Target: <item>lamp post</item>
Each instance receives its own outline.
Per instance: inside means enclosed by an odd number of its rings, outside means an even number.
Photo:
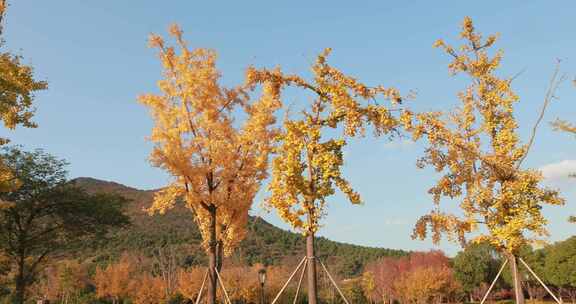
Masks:
[[[258,272],[258,277],[260,285],[260,304],[264,304],[264,286],[266,279],[266,270],[265,268],[261,268]]]

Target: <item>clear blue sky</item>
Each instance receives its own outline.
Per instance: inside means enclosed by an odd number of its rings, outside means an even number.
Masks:
[[[247,64],[271,67],[280,64],[286,71],[305,73],[317,53],[327,46],[333,48],[331,62],[346,72],[373,84],[396,86],[405,92],[411,89],[419,91],[413,104],[417,110],[446,109],[456,104],[456,92],[463,88],[463,81],[449,77],[446,66],[449,58],[431,46],[438,37],[454,42],[464,15],[470,15],[483,33],[499,32],[502,36],[497,46],[505,50],[502,73],[512,75],[524,70],[514,85],[522,99],[517,109],[524,139],[535,119],[556,59],[562,59],[562,68],[572,79],[576,73],[576,41],[574,37],[576,1],[365,1],[109,1],[43,1],[19,0],[10,2],[5,28],[7,47],[23,54],[26,62],[34,65],[39,78],[49,80],[50,89],[37,96],[39,129],[21,129],[6,135],[27,148],[41,148],[71,162],[70,171],[72,177],[87,176],[114,181],[138,188],[149,189],[163,186],[168,179],[160,170],[150,167],[146,158],[152,146],[143,139],[149,134],[152,124],[146,110],[136,102],[136,95],[154,90],[161,73],[155,53],[146,47],[147,35],[152,32],[165,34],[169,23],[179,23],[191,45],[213,48],[219,52],[219,65],[226,83],[239,83]],[[365,201],[364,206],[351,206],[339,196],[334,197],[321,234],[335,240],[367,245],[408,249],[431,249],[430,242],[411,241],[409,236],[415,219],[430,209],[431,201],[425,190],[434,183],[435,175],[428,170],[416,170],[415,161],[422,151],[421,144],[365,139],[347,149],[346,173]],[[568,201],[566,208],[545,209],[550,221],[551,241],[560,240],[574,234],[576,226],[565,223],[567,214],[576,214],[576,183],[561,176],[576,166],[576,139],[553,131],[545,124],[539,132],[535,148],[525,165],[538,168],[546,166],[548,183],[563,190]],[[545,119],[550,121],[559,116],[576,121],[576,88],[567,81],[558,92],[559,100],[553,104]],[[264,214],[265,219],[286,228],[274,214]],[[444,243],[439,247],[452,254],[457,247]],[[253,213],[261,214],[257,207]]]

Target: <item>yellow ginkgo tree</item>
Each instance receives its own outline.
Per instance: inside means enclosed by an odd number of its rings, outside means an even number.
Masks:
[[[448,68],[452,74],[465,74],[472,83],[458,95],[461,104],[446,115],[439,113],[422,113],[415,116],[415,121],[410,127],[416,139],[424,136],[429,143],[424,156],[418,163],[419,167],[430,166],[443,175],[430,190],[435,206],[434,210],[417,221],[413,237],[424,239],[430,232],[434,242],[438,242],[443,234],[464,244],[466,235],[471,234],[474,242],[488,242],[506,256],[513,274],[517,303],[522,303],[523,299],[517,268],[517,256],[519,248],[547,236],[546,220],[542,213],[543,205],[561,205],[565,202],[556,191],[542,186],[542,173],[537,170],[522,168],[522,162],[526,157],[533,140],[526,144],[521,143],[517,131],[518,125],[514,115],[514,105],[520,101],[511,86],[512,78],[498,77],[497,71],[502,59],[502,52],[490,50],[497,38],[493,35],[484,38],[475,30],[471,19],[466,17],[460,35],[465,44],[455,49],[440,39],[434,46],[442,49],[453,59]],[[449,201],[460,200],[461,214],[457,215],[440,211],[440,204],[443,198]]]
[[[180,202],[190,209],[201,232],[209,260],[208,283],[208,303],[214,304],[216,300],[216,288],[223,254],[229,254],[245,236],[249,210],[262,182],[267,176],[268,159],[276,132],[273,126],[275,122],[274,112],[280,107],[278,87],[268,82],[263,82],[259,99],[252,99],[244,87],[226,88],[220,84],[221,75],[216,67],[216,52],[201,48],[189,49],[182,37],[182,31],[175,25],[170,28],[170,33],[176,40],[176,46],[169,46],[157,35],[151,35],[150,46],[158,49],[165,77],[158,83],[161,93],[140,96],[139,101],[149,108],[155,123],[150,139],[155,145],[151,155],[152,164],[165,170],[173,177],[173,182],[155,195],[154,202],[148,210],[151,214],[164,212]]]
[[[298,115],[287,115],[283,123],[283,130],[276,138],[278,144],[275,148],[268,196],[264,204],[276,210],[281,218],[306,236],[306,246],[307,256],[303,260],[308,276],[308,303],[317,304],[317,287],[314,245],[314,236],[320,227],[320,222],[326,211],[327,199],[339,189],[353,205],[361,202],[360,195],[354,191],[349,182],[342,174],[342,168],[344,161],[343,149],[347,142],[348,137],[364,134],[369,124],[377,135],[394,133],[398,131],[402,119],[409,121],[410,112],[400,110],[398,106],[402,101],[397,90],[380,86],[370,87],[347,75],[328,64],[326,59],[331,50],[327,49],[319,55],[312,68],[313,80],[309,81],[300,76],[283,74],[280,70],[252,69],[247,73],[251,85],[270,82],[282,90],[288,87],[304,90],[310,97],[310,101],[296,104],[303,111]],[[393,103],[391,107],[378,103],[383,100]]]
[[[35,129],[36,125],[32,120],[35,110],[33,105],[34,95],[35,91],[45,90],[48,84],[44,81],[38,81],[34,79],[33,67],[22,64],[22,57],[8,52],[0,52],[0,119],[5,128],[12,130],[18,126],[22,126]],[[18,187],[18,182],[8,168],[2,162],[0,158],[0,192],[8,191]],[[0,0],[0,46],[4,46],[3,33],[3,23],[8,5],[7,0]],[[7,144],[10,141],[6,138],[0,137],[0,146]],[[10,206],[9,203],[0,201],[0,208]]]

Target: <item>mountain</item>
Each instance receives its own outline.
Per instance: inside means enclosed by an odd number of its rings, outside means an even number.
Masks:
[[[150,254],[155,250],[165,247],[175,248],[183,258],[183,263],[188,265],[205,264],[207,260],[201,245],[201,236],[189,210],[180,205],[162,215],[149,216],[144,210],[153,200],[155,190],[139,190],[118,183],[83,177],[73,180],[77,185],[91,193],[101,192],[118,194],[130,200],[125,207],[125,212],[131,219],[131,225],[102,242],[83,249],[77,254],[97,259],[106,259],[117,256],[126,251]],[[231,258],[236,262],[251,264],[255,263],[276,264],[286,259],[303,257],[305,253],[305,241],[301,235],[278,228],[258,217],[250,217],[249,222],[248,235],[235,252]],[[382,256],[402,256],[410,253],[402,250],[368,247],[336,242],[320,237],[316,241],[318,257],[323,260],[327,260],[333,269],[342,276],[354,276],[360,274],[365,264]]]

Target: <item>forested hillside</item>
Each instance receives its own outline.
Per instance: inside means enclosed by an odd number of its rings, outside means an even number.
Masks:
[[[86,257],[93,257],[99,260],[103,260],[120,255],[124,251],[143,253],[149,255],[161,248],[173,248],[184,265],[203,265],[206,261],[206,257],[200,245],[201,237],[191,214],[183,206],[179,206],[163,215],[149,216],[144,210],[151,202],[155,191],[134,189],[114,182],[110,182],[89,178],[76,178],[75,183],[90,192],[102,192],[119,194],[130,200],[125,210],[132,220],[131,225],[107,241],[100,244],[94,244],[94,248],[85,248],[82,254]],[[257,217],[251,217],[249,223],[249,232],[246,239],[242,242],[240,247],[230,259],[236,262],[248,264],[261,263],[271,265],[277,264],[284,259],[299,258],[305,255],[304,241],[301,235],[280,229]],[[318,256],[322,259],[328,259],[332,269],[345,277],[359,275],[362,271],[364,265],[380,257],[389,256],[403,256],[409,253],[405,251],[391,249],[366,247],[336,242],[321,237],[317,239]]]

